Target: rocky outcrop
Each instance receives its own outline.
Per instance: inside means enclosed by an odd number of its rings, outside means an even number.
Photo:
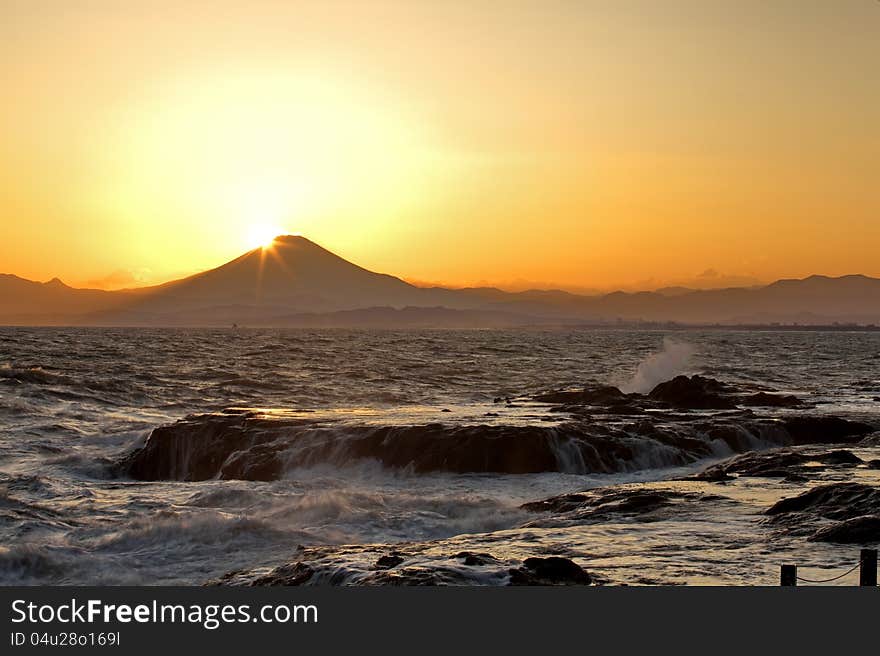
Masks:
[[[872,433],[876,430],[875,426],[859,421],[849,420],[834,416],[816,415],[803,415],[784,418],[782,422],[794,445],[819,444],[854,444],[859,442],[863,437]]]
[[[816,464],[830,466],[856,466],[863,462],[861,458],[847,450],[816,451],[780,449],[761,452],[750,452],[711,466],[695,475],[686,478],[686,480],[717,481],[731,480],[734,474],[747,477],[773,477],[805,480],[808,472],[816,473]]]
[[[667,518],[681,512],[685,505],[726,501],[725,497],[714,494],[678,490],[671,488],[654,488],[627,487],[600,488],[575,494],[562,495],[521,505],[521,509],[534,513],[546,514],[546,517],[539,517],[528,522],[523,526],[547,528],[599,523],[627,518],[642,522],[652,522]]]
[[[689,413],[680,409],[735,409],[741,391],[711,378],[679,376],[654,388],[650,395],[627,394],[609,386],[541,395],[535,398],[564,405],[551,407],[543,416],[536,414],[524,421],[521,415],[506,423],[498,413],[475,415],[470,423],[453,417],[449,423],[399,424],[357,423],[357,417],[316,417],[304,412],[262,414],[243,410],[193,416],[153,430],[143,447],[117,462],[113,472],[140,480],[183,480],[230,479],[266,481],[280,479],[288,470],[324,464],[343,466],[361,460],[373,460],[388,468],[421,472],[492,473],[522,474],[546,472],[609,473],[685,465],[701,459],[765,448],[772,445],[853,444],[876,431],[876,427],[859,421],[818,414],[795,414],[785,411],[774,417],[757,417],[752,410],[718,413]],[[735,469],[706,471],[701,480],[721,480]],[[761,392],[748,398],[778,405],[794,403],[784,397],[772,402]],[[761,475],[775,475],[766,463]]]
[[[793,395],[774,394],[765,392],[759,392],[754,394],[741,396],[736,399],[738,405],[749,407],[797,408],[803,405],[802,401]]]
[[[564,405],[581,405],[604,406],[628,404],[632,399],[636,399],[642,395],[629,395],[624,393],[616,387],[610,386],[600,386],[581,390],[563,390],[538,395],[532,398],[539,402]]]
[[[731,387],[714,379],[696,375],[691,377],[683,376],[677,376],[671,380],[658,384],[648,395],[650,399],[661,402],[673,408],[686,409],[733,409],[737,407],[736,402],[728,395],[733,391]]]
[[[836,523],[818,530],[809,539],[813,541],[828,542],[848,544],[867,544],[880,542],[880,515],[865,515]]]
[[[510,570],[510,585],[517,586],[583,585],[590,585],[592,581],[590,576],[585,570],[568,558],[553,556],[544,558],[533,557],[525,559],[521,567]]]
[[[782,499],[765,511],[768,516],[783,516],[801,512],[814,518],[823,518],[835,520],[845,520],[869,514],[880,514],[880,488],[855,482],[844,482],[817,486],[797,496]]]

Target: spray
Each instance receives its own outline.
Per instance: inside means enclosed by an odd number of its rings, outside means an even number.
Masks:
[[[644,393],[650,392],[656,385],[686,371],[695,352],[694,346],[665,336],[662,350],[649,356],[640,363],[634,376],[627,384],[622,387],[623,391],[629,393],[633,392]]]

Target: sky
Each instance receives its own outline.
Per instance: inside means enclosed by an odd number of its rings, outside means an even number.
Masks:
[[[220,265],[277,232],[303,235],[361,266],[418,281],[462,286],[476,283],[577,289],[650,288],[673,284],[704,286],[812,275],[880,274],[880,81],[880,1],[744,0],[556,0],[384,1],[154,0],[138,3],[109,0],[3,0],[0,9],[0,272],[107,288],[152,284]]]

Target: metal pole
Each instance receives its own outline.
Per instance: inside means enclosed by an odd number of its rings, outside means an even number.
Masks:
[[[780,577],[780,586],[797,586],[797,565],[785,564],[781,566]]]
[[[875,549],[862,549],[860,553],[860,580],[859,585],[877,587],[877,569],[878,551]]]

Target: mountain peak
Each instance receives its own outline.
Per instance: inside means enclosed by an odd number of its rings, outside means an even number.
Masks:
[[[45,283],[45,285],[57,287],[68,288],[68,286],[61,280],[57,277],[53,277],[53,278]]]

